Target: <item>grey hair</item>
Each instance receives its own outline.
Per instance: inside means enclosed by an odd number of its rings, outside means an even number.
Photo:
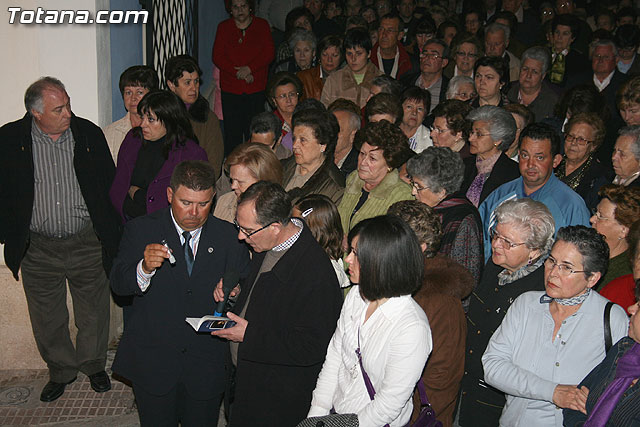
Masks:
[[[612,40],[606,39],[598,39],[590,44],[590,53],[591,51],[590,58],[594,57],[593,56],[593,52],[594,52],[596,47],[604,46],[608,46],[612,47],[614,56],[618,56],[618,49],[614,42]]]
[[[630,147],[630,149],[636,160],[640,161],[640,125],[635,125],[633,126],[628,126],[624,127],[619,130],[619,136],[628,136],[633,138],[633,141]]]
[[[432,192],[437,193],[444,189],[447,195],[451,194],[459,190],[464,177],[464,164],[459,154],[446,147],[440,147],[430,146],[416,156],[408,160],[406,168],[409,175],[422,181],[425,186],[429,188]]]
[[[484,32],[485,36],[489,33],[494,33],[500,31],[504,33],[505,37],[505,41],[511,40],[510,39],[510,31],[511,31],[509,27],[499,23],[495,22],[490,24],[486,27]]]
[[[460,85],[465,84],[469,84],[473,85],[475,91],[475,84],[474,80],[470,77],[466,76],[454,76],[449,82],[448,88],[446,94],[446,99],[453,99]]]
[[[505,151],[511,144],[514,141],[517,129],[517,125],[511,113],[508,112],[502,108],[494,106],[486,105],[473,110],[467,115],[467,119],[473,121],[485,121],[488,123],[490,135],[494,142],[501,141],[497,148],[501,151]]]
[[[551,61],[551,56],[549,51],[547,48],[540,46],[534,46],[524,51],[521,57],[521,64],[524,64],[525,59],[530,59],[538,61],[542,63],[542,73],[543,75],[547,73],[550,67]]]
[[[298,42],[303,41],[309,42],[309,43],[315,52],[317,45],[317,39],[313,33],[307,30],[300,28],[298,28],[293,30],[289,38],[288,42],[289,46],[292,51],[295,49],[295,46]]]
[[[65,86],[59,79],[49,76],[42,77],[30,85],[25,92],[24,98],[24,102],[26,110],[29,114],[33,110],[43,114],[44,103],[42,94],[45,89],[56,88],[62,91],[66,92]]]
[[[522,199],[514,199],[508,200],[499,205],[495,210],[496,224],[512,224],[520,230],[524,231],[526,237],[524,242],[527,248],[534,250],[538,249],[545,253],[549,252],[554,242],[555,221],[551,213],[544,203],[527,198]]]

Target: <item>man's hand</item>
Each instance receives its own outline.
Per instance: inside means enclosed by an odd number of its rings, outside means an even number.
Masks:
[[[230,328],[211,332],[211,334],[237,343],[243,342],[244,336],[248,322],[247,320],[228,311],[227,317],[236,322],[236,325]]]
[[[553,403],[560,408],[567,408],[586,413],[585,404],[586,406],[586,397],[588,393],[588,389],[584,386],[581,390],[574,385],[559,385],[554,389],[553,398]]]
[[[224,299],[223,284],[223,280],[222,277],[216,286],[214,290],[214,300],[217,302],[223,301]],[[231,291],[229,295],[230,297],[234,297],[240,293],[240,286],[236,285]]]
[[[169,259],[169,250],[162,244],[153,243],[146,246],[144,252],[144,256],[142,264],[142,268],[145,273],[150,274],[154,271],[161,266],[165,259]]]

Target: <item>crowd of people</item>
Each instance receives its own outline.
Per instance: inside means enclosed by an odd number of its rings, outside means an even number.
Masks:
[[[81,371],[88,376],[94,392],[107,392],[112,386],[105,370],[109,317],[109,287],[123,314],[124,327],[112,371],[132,385],[142,426],[216,425],[222,401],[230,426],[290,426],[340,422],[363,426],[403,426],[432,414],[445,426],[630,426],[640,423],[640,105],[640,28],[632,1],[413,0],[225,0],[230,17],[219,24],[212,52],[213,76],[204,76],[197,60],[185,54],[168,58],[164,71],[136,64],[123,71],[119,85],[127,114],[102,130],[73,114],[64,84],[51,76],[39,79],[25,91],[26,116],[0,128],[0,242],[5,243],[5,263],[23,282],[36,343],[51,375],[39,398],[54,402]],[[185,319],[213,314],[221,303],[231,324],[208,334],[195,332]],[[73,299],[78,335],[73,345],[67,327],[66,280]],[[200,95],[201,82],[211,78],[212,97]]]

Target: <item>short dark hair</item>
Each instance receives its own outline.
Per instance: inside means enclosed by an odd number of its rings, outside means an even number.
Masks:
[[[504,57],[490,56],[484,56],[479,58],[476,62],[474,66],[474,75],[476,74],[479,67],[484,66],[489,67],[496,71],[499,76],[500,83],[506,86],[509,82],[510,76],[509,66],[508,66]]]
[[[336,47],[339,52],[342,53],[342,38],[337,35],[332,34],[324,37],[318,42],[317,47],[317,57],[319,61],[321,55],[324,51],[330,47]]]
[[[255,0],[246,0],[250,10],[250,12],[252,15],[255,11]],[[232,4],[232,0],[224,0],[225,8],[228,13],[232,12],[231,11]]]
[[[577,39],[579,35],[580,31],[579,23],[578,18],[570,14],[564,14],[560,15],[556,14],[551,22],[551,31],[554,33],[558,25],[561,25],[570,27],[571,33],[572,38]]]
[[[435,22],[429,14],[425,14],[418,22],[415,28],[414,34],[431,34],[435,36],[437,30]]]
[[[295,206],[302,214],[307,213],[304,219],[317,242],[321,245],[331,260],[341,259],[343,255],[342,242],[343,234],[340,217],[339,213],[335,204],[331,199],[324,195],[318,194],[310,194],[303,197],[296,202]]]
[[[207,162],[199,160],[186,160],[179,163],[174,169],[170,179],[170,187],[175,193],[180,185],[194,191],[204,191],[215,187],[216,175],[215,170],[211,164]]]
[[[574,245],[583,258],[583,267],[585,278],[589,278],[594,273],[600,273],[603,277],[609,265],[609,248],[604,237],[593,228],[580,225],[561,227],[557,233],[556,239],[554,246],[561,241]]]
[[[518,115],[524,119],[524,125],[527,126],[535,121],[535,115],[529,108],[522,104],[511,103],[504,106],[504,108],[507,112]]]
[[[398,97],[401,95],[403,88],[402,84],[396,79],[385,74],[381,74],[373,79],[371,83],[372,86],[378,86],[383,93],[388,93]]]
[[[275,140],[278,140],[282,134],[282,125],[280,121],[274,113],[268,112],[263,112],[256,115],[251,119],[250,126],[249,134],[257,133],[261,134],[266,133],[273,132]]]
[[[287,14],[285,18],[285,32],[287,35],[295,28],[294,25],[295,21],[304,16],[308,19],[311,24],[314,22],[314,18],[310,11],[304,7],[300,6],[290,10]]]
[[[619,49],[629,47],[633,47],[637,48],[640,43],[640,30],[636,25],[630,24],[626,24],[617,28],[616,32],[615,30],[614,42]]]
[[[624,17],[632,17],[635,25],[635,22],[637,18],[637,13],[635,8],[633,7],[624,7],[620,9],[619,9],[616,14],[616,19],[619,20]]]
[[[124,96],[124,89],[128,86],[138,86],[150,90],[158,89],[159,85],[159,80],[156,71],[151,67],[143,65],[137,65],[127,68],[121,75],[119,81],[119,88],[122,96]]]
[[[396,202],[389,207],[387,214],[397,216],[408,224],[415,233],[420,244],[425,244],[426,247],[423,253],[425,258],[433,258],[437,254],[441,244],[442,236],[442,221],[439,214],[430,206],[417,200],[404,200]]]
[[[356,27],[357,28],[352,28],[347,31],[343,43],[343,55],[346,54],[346,49],[354,49],[359,47],[364,49],[369,54],[372,49],[372,45],[368,30],[362,28]]]
[[[363,220],[354,227],[349,234],[349,241],[358,236],[357,258],[360,266],[359,283],[359,290],[362,297],[369,301],[413,294],[421,287],[424,270],[423,257],[417,237],[411,228],[401,219],[392,215],[386,215]]]
[[[424,46],[426,48],[427,45],[432,44],[436,44],[442,47],[443,48],[442,57],[447,60],[450,56],[450,49],[446,42],[443,39],[439,38],[432,38],[427,41]]]
[[[259,225],[264,226],[274,223],[279,223],[286,226],[290,221],[292,209],[292,200],[290,195],[284,190],[282,186],[276,183],[264,181],[258,181],[250,186],[239,198],[238,205],[254,201],[254,207],[256,214],[256,221]]]
[[[294,85],[294,86],[299,98],[303,95],[303,85],[300,79],[294,74],[286,71],[282,71],[274,74],[269,80],[267,84],[266,91],[269,103],[275,108],[275,103],[274,105],[273,99],[275,96],[275,92],[277,87],[284,86],[290,84]]]
[[[512,38],[517,28],[517,18],[515,14],[509,11],[503,11],[505,10],[494,13],[488,21],[488,24],[494,23],[499,19],[503,19],[507,21],[509,25],[508,25],[511,31]]]
[[[390,168],[399,168],[406,160],[406,150],[410,149],[408,143],[408,139],[399,127],[385,120],[377,122],[369,123],[357,132],[355,139],[363,143],[367,143],[373,147],[376,147],[382,150],[383,157]]]
[[[554,128],[548,124],[537,122],[538,123],[533,123],[527,126],[521,131],[518,147],[520,148],[525,137],[535,140],[549,140],[551,145],[551,155],[552,157],[560,153],[561,145],[561,138]]]
[[[398,30],[400,31],[404,31],[404,22],[397,12],[393,12],[388,13],[378,19],[380,23],[384,20],[387,20],[394,19],[398,21]]]
[[[422,102],[426,113],[430,111],[431,100],[430,93],[425,89],[423,89],[417,86],[410,86],[403,92],[400,101],[402,105],[406,101],[410,100],[418,102]]]
[[[466,118],[472,108],[469,103],[454,99],[449,99],[438,104],[433,110],[431,114],[434,118],[443,117],[446,119],[448,128],[452,130],[455,133],[461,132],[465,140],[470,136],[472,125],[471,121]]]
[[[365,107],[365,117],[367,122],[371,116],[378,114],[388,114],[394,117],[394,123],[398,124],[402,121],[403,113],[402,105],[396,96],[386,93],[379,93],[371,98],[367,103]]]
[[[594,112],[601,116],[606,123],[609,113],[607,105],[601,93],[597,90],[593,84],[580,84],[566,91],[560,100],[557,104],[554,112],[557,118],[564,120],[569,111],[572,115],[582,112]]]
[[[26,110],[30,115],[32,110],[42,113],[44,108],[43,103],[43,91],[53,88],[66,92],[65,86],[58,78],[47,76],[39,79],[33,83],[26,89],[24,97],[24,102]]]
[[[460,25],[456,22],[452,20],[447,20],[443,22],[439,25],[439,26],[436,33],[436,38],[441,39],[445,38],[444,37],[445,31],[447,28],[455,28],[456,30],[456,34],[461,31],[460,30]]]
[[[184,72],[190,73],[197,72],[199,78],[201,79],[202,71],[197,62],[194,58],[185,54],[174,56],[168,59],[165,67],[165,71],[164,75],[165,81],[170,81],[177,87],[179,83],[179,80],[182,76]]]
[[[318,143],[326,147],[324,153],[325,157],[332,159],[337,142],[338,135],[340,131],[339,123],[334,115],[326,111],[315,109],[306,109],[293,114],[292,123],[292,131],[298,126],[305,126],[311,129]]]

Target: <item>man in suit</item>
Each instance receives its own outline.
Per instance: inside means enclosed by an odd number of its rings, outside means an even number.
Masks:
[[[66,384],[73,382],[79,370],[88,375],[94,392],[103,392],[112,388],[105,369],[109,321],[109,288],[106,276],[116,252],[120,235],[119,221],[107,194],[116,170],[102,131],[94,124],[73,114],[70,105],[70,99],[62,82],[52,77],[44,77],[33,83],[25,92],[25,105],[27,112],[22,119],[5,125],[0,130],[0,242],[4,244],[5,262],[17,280],[20,269],[36,345],[49,369],[50,380],[43,389],[40,398],[44,402],[54,401],[63,394]],[[75,320],[78,330],[74,348],[68,328],[69,316],[66,303],[67,280],[73,300]]]
[[[238,325],[212,334],[231,340],[231,360],[237,366],[235,397],[231,411],[230,426],[294,426],[306,417],[317,378],[325,358],[327,346],[336,326],[342,303],[342,296],[335,272],[327,255],[300,218],[291,218],[292,206],[290,197],[279,184],[260,181],[247,189],[240,197],[235,221],[239,239],[246,241],[254,251],[250,273],[243,286],[233,313],[227,314]],[[215,298],[220,299],[220,284]]]
[[[244,276],[249,260],[247,247],[237,240],[233,226],[210,215],[214,193],[215,171],[210,164],[200,161],[184,161],[175,167],[167,193],[170,207],[136,219],[127,223],[118,255],[111,273],[111,287],[116,294],[134,296],[120,344],[113,365],[113,370],[131,381],[142,426],[211,425],[217,423],[225,376],[224,366],[229,344],[206,334],[197,333],[185,321],[185,317],[199,317],[212,314],[215,310],[213,291],[225,272],[234,271]]]

